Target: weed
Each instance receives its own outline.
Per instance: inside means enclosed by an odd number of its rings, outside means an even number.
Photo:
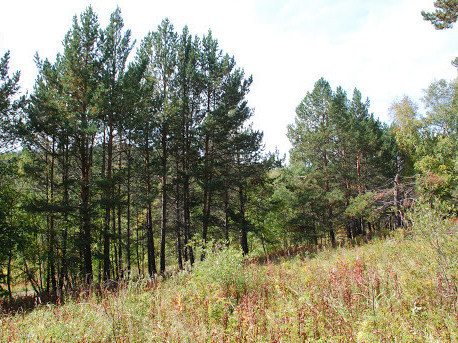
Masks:
[[[456,228],[439,212],[431,213],[431,208],[424,207],[411,214],[412,227],[403,234],[384,240],[377,240],[355,248],[324,249],[313,255],[303,255],[267,264],[245,263],[242,255],[233,248],[208,249],[205,260],[196,264],[193,272],[184,271],[166,279],[157,279],[152,282],[141,280],[128,282],[116,291],[90,292],[81,297],[71,298],[61,305],[40,305],[32,312],[0,317],[0,342],[56,341],[75,342],[454,342],[458,341],[458,316],[456,310],[457,244]]]

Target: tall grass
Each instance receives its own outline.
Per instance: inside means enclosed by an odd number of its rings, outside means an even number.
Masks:
[[[230,248],[207,253],[206,259],[196,265],[193,273],[182,272],[166,280],[160,279],[152,285],[142,281],[132,282],[118,291],[101,296],[94,294],[86,295],[60,306],[44,305],[29,313],[4,316],[0,318],[0,342],[7,342],[430,342],[458,342],[457,281],[457,227],[452,220],[446,220],[443,213],[420,206],[411,216],[412,227],[385,240],[376,240],[362,247],[327,250],[305,257],[297,257],[272,264],[244,264],[242,255]]]

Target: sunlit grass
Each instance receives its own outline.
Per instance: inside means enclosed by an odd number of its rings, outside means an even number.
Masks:
[[[144,281],[132,282],[115,293],[101,295],[93,294],[59,305],[44,305],[29,313],[2,317],[0,321],[0,342],[260,342],[458,342],[457,280],[456,249],[451,248],[458,246],[456,227],[438,217],[428,219],[429,224],[444,227],[441,234],[433,236],[434,240],[420,232],[400,232],[385,240],[376,240],[366,245],[354,248],[338,248],[274,263],[262,264],[243,264],[242,256],[230,249],[207,255],[207,259],[195,268],[195,273],[182,272],[168,279],[148,284]],[[442,250],[436,247],[442,243]]]

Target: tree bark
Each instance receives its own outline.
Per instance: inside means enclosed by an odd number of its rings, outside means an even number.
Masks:
[[[126,248],[126,253],[128,278],[131,274],[131,183],[130,185],[131,179],[131,145],[128,141],[127,156],[127,214]]]
[[[155,258],[155,252],[154,239],[152,225],[152,216],[151,191],[151,187],[150,164],[149,156],[148,133],[146,136],[146,145],[145,160],[147,172],[146,179],[146,190],[147,206],[146,223],[147,243],[148,271],[151,278],[157,273]]]
[[[160,272],[162,275],[165,271],[165,252],[166,242],[167,220],[167,136],[168,132],[166,124],[162,130],[161,145],[162,151],[161,168],[162,166],[161,177],[161,186],[162,194],[161,201],[162,199],[161,214],[161,237],[160,260]]]
[[[240,184],[239,187],[239,192],[240,210],[240,214],[241,236],[241,244],[242,250],[244,255],[248,255],[249,251],[247,236],[247,231],[245,215],[245,203],[246,201],[244,191],[242,184]]]
[[[205,142],[205,150],[204,173],[203,206],[202,231],[202,237],[203,251],[201,255],[201,260],[205,259],[205,251],[207,240],[208,226],[209,222],[210,210],[210,201],[211,197],[210,192],[210,179],[209,162],[210,155],[209,157],[210,152],[209,143],[209,137],[207,134]]]
[[[50,223],[49,232],[50,236],[49,259],[50,274],[51,282],[51,291],[54,295],[57,290],[56,270],[55,263],[55,249],[56,241],[54,223],[55,225],[54,216],[54,210],[52,207],[52,212],[50,216]],[[54,190],[55,156],[55,140],[53,137],[52,142],[51,164],[50,177],[50,203],[53,208],[55,199],[54,195]]]
[[[11,271],[12,253],[10,249],[8,256],[7,273],[7,285],[9,298],[12,299],[11,279]]]
[[[108,183],[105,190],[105,209],[104,228],[103,239],[104,237],[103,250],[103,280],[108,281],[110,278],[110,235],[111,213],[112,189],[112,172],[113,150],[113,125],[110,120],[109,127],[108,137],[107,156],[107,168],[105,178]]]
[[[90,285],[93,279],[92,256],[91,245],[92,241],[91,232],[91,216],[90,201],[91,179],[92,155],[92,139],[88,137],[85,131],[88,127],[87,116],[87,110],[86,106],[83,106],[82,115],[82,125],[83,131],[79,140],[80,164],[81,172],[80,174],[81,178],[80,199],[81,203],[80,207],[81,227],[82,250],[83,260],[83,270],[85,282]]]
[[[179,162],[177,158],[176,163],[176,167],[177,175],[176,186],[175,205],[175,209],[176,221],[175,225],[176,231],[176,236],[177,256],[177,260],[179,269],[183,269],[182,247],[181,234],[181,229],[182,227],[181,222],[180,195],[180,181]]]
[[[118,253],[118,277],[122,279],[123,277],[123,272],[122,249],[122,204],[121,200],[122,194],[121,182],[119,182],[118,188],[118,192],[119,200],[117,217],[118,215],[118,233],[117,237]],[[118,172],[121,172],[122,166],[122,137],[120,133],[119,140],[119,155],[118,168]]]
[[[229,186],[227,183],[225,188],[224,195],[224,205],[225,219],[224,223],[225,233],[225,244],[228,245],[229,245],[230,241],[229,236],[229,188],[228,190]]]
[[[62,163],[63,173],[62,171],[63,195],[63,210],[64,214],[63,217],[64,223],[62,231],[62,265],[60,274],[59,279],[59,290],[62,291],[66,280],[68,277],[67,245],[68,233],[68,228],[69,222],[68,215],[70,203],[69,190],[69,169],[70,165],[69,152],[69,147],[68,143],[64,143],[64,159]]]

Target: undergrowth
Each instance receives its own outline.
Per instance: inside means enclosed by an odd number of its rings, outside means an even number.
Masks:
[[[205,260],[196,265],[193,273],[182,272],[166,280],[159,280],[151,285],[144,281],[132,282],[115,292],[101,296],[97,294],[86,295],[61,305],[43,305],[29,313],[2,316],[0,320],[0,342],[283,342],[458,342],[457,279],[457,227],[452,220],[448,220],[440,213],[429,210],[427,206],[418,206],[416,211],[410,215],[411,228],[400,231],[388,239],[373,241],[366,245],[355,248],[340,248],[327,250],[305,257],[297,257],[272,264],[245,264],[242,255],[233,249],[228,248],[208,253]]]

